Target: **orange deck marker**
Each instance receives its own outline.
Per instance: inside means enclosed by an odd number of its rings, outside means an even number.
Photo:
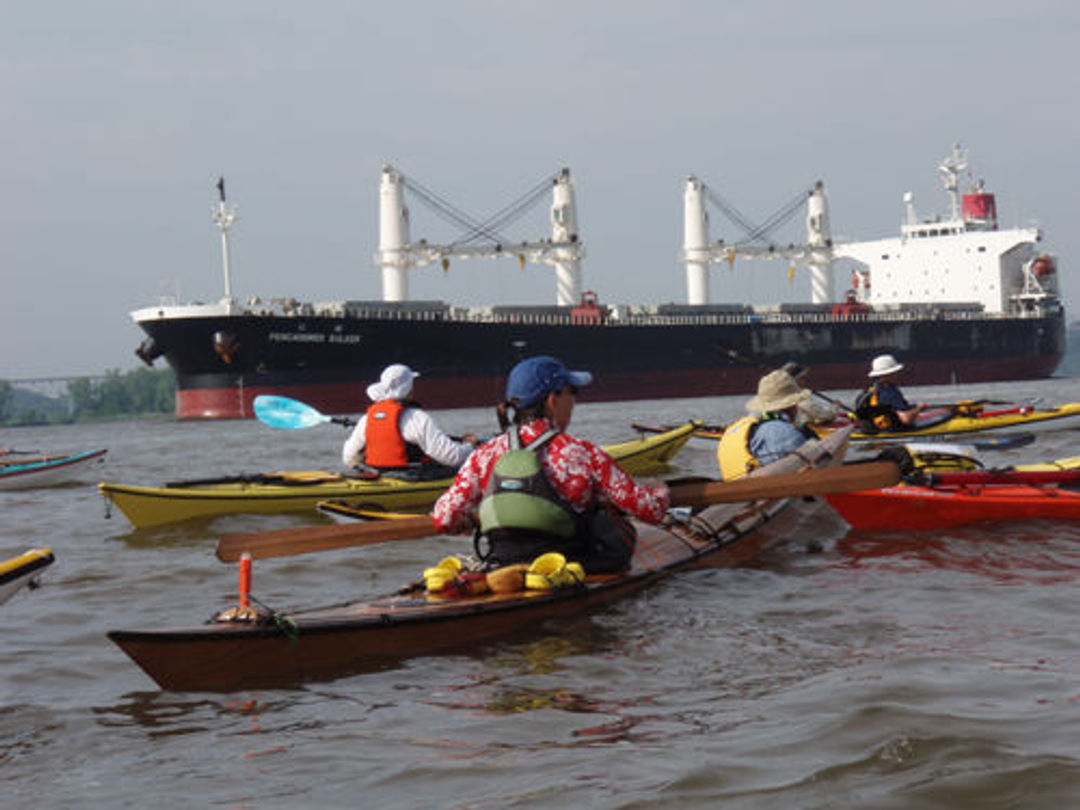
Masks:
[[[246,552],[241,555],[239,562],[239,603],[240,607],[245,608],[249,606],[249,596],[251,587],[252,565],[251,555]]]

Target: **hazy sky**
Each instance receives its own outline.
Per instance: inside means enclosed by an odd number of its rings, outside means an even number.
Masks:
[[[1080,317],[1078,194],[1080,5],[1073,2],[754,2],[445,0],[441,2],[220,0],[43,1],[5,4],[0,36],[0,269],[6,278],[0,378],[87,374],[139,366],[132,352],[143,336],[127,314],[168,294],[209,302],[223,294],[219,241],[210,217],[220,173],[241,218],[232,232],[235,295],[326,300],[379,298],[382,284],[375,264],[379,172],[387,161],[479,219],[495,212],[564,165],[572,169],[585,248],[585,287],[618,304],[685,301],[681,248],[683,183],[693,172],[755,221],[766,218],[816,179],[825,180],[836,238],[877,238],[897,232],[903,191],[912,190],[921,214],[946,210],[935,168],[957,139],[970,149],[971,171],[996,193],[1003,226],[1037,221],[1060,264],[1070,317]],[[413,271],[411,296],[479,304],[553,302],[555,284],[550,268],[484,261],[457,262],[446,278],[437,267]],[[790,285],[782,262],[713,269],[712,299],[764,303],[809,297],[804,272]],[[443,240],[458,236],[413,200],[413,237]],[[548,236],[547,202],[507,232],[517,240]],[[716,211],[712,238],[741,236]],[[801,239],[801,216],[785,240]]]

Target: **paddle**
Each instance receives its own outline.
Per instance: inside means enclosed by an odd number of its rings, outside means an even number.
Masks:
[[[774,367],[761,363],[741,354],[736,350],[729,347],[719,346],[722,352],[730,359],[740,364],[752,366],[761,370],[775,370]],[[854,416],[854,409],[850,406],[837,399],[831,397],[811,389],[811,394],[841,409],[847,415]]]
[[[295,399],[274,395],[258,395],[254,401],[254,411],[257,418],[269,427],[288,429],[305,429],[319,424],[332,423],[339,424],[347,428],[353,426],[357,423],[347,417],[333,417],[323,414],[313,407]],[[479,444],[487,441],[489,437],[478,437],[475,442]],[[461,441],[463,437],[451,436],[454,441]]]
[[[1035,434],[1030,432],[1020,432],[1016,434],[976,436],[963,438],[963,444],[973,447],[977,450],[1006,450],[1029,445],[1036,440]],[[871,441],[862,443],[862,448],[879,450],[896,445],[896,439],[885,441]],[[928,439],[933,443],[933,437],[917,437],[924,441]]]
[[[893,461],[870,461],[806,470],[789,474],[748,477],[729,482],[699,481],[670,484],[672,505],[702,507],[716,503],[766,500],[779,498],[811,496],[892,486],[900,481],[899,467]],[[440,533],[426,514],[417,517],[383,522],[323,527],[304,527],[265,532],[226,535],[218,542],[217,557],[224,562],[235,562],[244,551],[250,553],[253,559],[282,556],[432,536]]]
[[[345,480],[345,476],[338,473],[319,471],[309,471],[305,472],[291,472],[244,474],[172,481],[164,483],[164,488],[187,488],[235,483],[292,486],[308,486]],[[349,475],[353,478],[378,478],[377,474],[369,476],[359,475]]]
[[[257,418],[269,427],[288,429],[306,429],[320,424],[333,423],[349,427],[356,423],[347,417],[332,417],[323,414],[311,406],[297,400],[282,396],[272,395],[258,395],[254,401],[254,411]]]

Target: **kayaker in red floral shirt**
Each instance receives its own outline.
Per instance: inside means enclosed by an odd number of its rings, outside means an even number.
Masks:
[[[481,554],[493,565],[527,561],[547,551],[559,551],[582,564],[590,574],[627,568],[635,540],[632,526],[605,505],[653,524],[664,518],[670,502],[667,486],[645,486],[634,481],[601,447],[563,432],[570,423],[577,389],[593,381],[589,372],[568,370],[562,362],[550,356],[535,356],[517,363],[507,380],[506,401],[499,406],[500,424],[508,430],[475,450],[456,475],[454,483],[435,504],[432,515],[435,526],[449,533],[466,533],[480,524],[489,549]],[[530,479],[517,478],[505,463],[495,467],[515,444],[526,449],[532,442],[543,472]]]

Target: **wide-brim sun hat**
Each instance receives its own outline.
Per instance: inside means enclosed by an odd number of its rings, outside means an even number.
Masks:
[[[402,400],[408,397],[412,390],[414,380],[421,375],[404,364],[393,364],[384,368],[379,381],[368,386],[366,390],[367,396],[374,402],[385,400]]]
[[[761,378],[758,385],[757,395],[746,402],[746,410],[757,413],[766,413],[784,410],[796,405],[809,397],[812,393],[807,389],[801,388],[791,375],[781,369],[770,373]]]
[[[890,354],[876,356],[872,362],[872,367],[868,375],[871,378],[889,375],[898,372],[904,368],[904,365],[896,360],[894,356]]]
[[[579,388],[590,384],[593,379],[592,374],[586,371],[570,371],[558,358],[542,355],[528,358],[521,361],[512,369],[507,381],[506,398],[520,408],[527,408],[536,404],[549,394],[561,390],[565,385]]]

